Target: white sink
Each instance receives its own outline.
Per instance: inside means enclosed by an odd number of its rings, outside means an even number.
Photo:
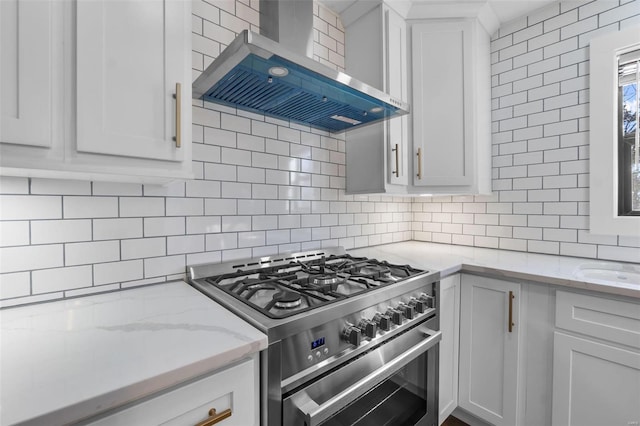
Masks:
[[[640,267],[626,264],[592,263],[587,263],[577,267],[573,275],[577,278],[586,278],[632,284],[640,284]]]

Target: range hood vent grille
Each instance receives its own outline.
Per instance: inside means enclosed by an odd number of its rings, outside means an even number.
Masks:
[[[272,40],[244,30],[203,73],[193,84],[194,97],[281,119],[287,120],[331,132],[337,132],[408,113],[408,105],[391,97],[344,74],[333,70],[308,58],[284,50]],[[286,69],[286,74],[279,77],[271,74],[274,69]]]

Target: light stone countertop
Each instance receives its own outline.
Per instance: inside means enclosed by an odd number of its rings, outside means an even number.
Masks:
[[[267,347],[267,336],[184,282],[179,281],[97,295],[0,310],[0,424],[4,425],[27,421],[31,424],[55,425],[75,421],[154,393],[249,357]]]
[[[621,265],[640,271],[640,264],[619,263],[599,260],[481,248],[423,242],[411,241],[349,250],[348,253],[354,256],[364,256],[393,263],[408,264],[415,267],[440,271],[442,277],[461,271],[495,276],[507,279],[525,280],[600,292],[616,295],[640,298],[640,282],[623,282],[592,278],[583,278],[575,275],[578,268],[585,265],[611,267]],[[640,249],[638,249],[638,259],[640,263]]]

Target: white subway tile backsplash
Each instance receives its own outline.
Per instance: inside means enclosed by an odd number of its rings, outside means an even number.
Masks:
[[[164,216],[165,212],[165,199],[158,197],[121,197],[119,201],[120,215],[122,217],[134,217],[157,216]]]
[[[134,183],[106,182],[92,182],[92,195],[115,196],[142,196],[142,185]]]
[[[108,240],[132,238],[138,238],[143,236],[143,222],[141,218],[118,218],[114,219],[93,219],[93,240]]]
[[[0,274],[0,298],[1,300],[27,296],[31,293],[31,272],[18,272],[16,273],[12,273]]]
[[[59,267],[63,266],[63,247],[60,243],[50,245],[38,245],[10,247],[0,248],[0,263],[3,273],[25,271],[49,268]]]
[[[120,242],[113,240],[111,241],[90,242],[76,243],[68,243],[64,245],[64,261],[66,266],[89,264],[113,261],[120,259]]]
[[[547,241],[577,242],[577,230],[573,229],[556,229],[544,228],[543,231],[543,239]]]
[[[234,249],[238,247],[238,238],[236,233],[218,233],[214,234],[206,235],[205,240],[205,246],[207,251],[225,250]]]
[[[155,238],[149,238],[131,239],[123,240],[121,243],[121,258],[124,260],[162,256],[166,255],[166,247],[167,245],[165,237],[159,237]]]
[[[614,246],[600,245],[598,248],[598,253],[597,257],[600,259],[612,260],[616,260],[636,263],[640,263],[640,250],[634,247],[618,247]]]
[[[185,217],[163,217],[161,218],[143,218],[143,225],[144,237],[168,236],[171,235],[181,235],[185,234]]]
[[[131,281],[135,280],[139,280],[143,278],[143,260],[132,260],[128,261],[95,264],[93,268],[94,280],[94,285],[102,285],[112,283]]]
[[[104,197],[64,196],[63,201],[64,218],[93,218],[118,217],[118,198],[114,197]],[[51,218],[61,218],[59,216]]]
[[[91,182],[87,181],[68,180],[58,179],[45,179],[31,178],[30,193],[33,194],[68,195],[91,195]]]
[[[177,255],[173,256],[168,256],[153,258],[148,258],[144,259],[144,278],[165,276],[173,274],[184,276],[186,268],[186,259],[185,255]]]
[[[194,107],[192,110],[192,120],[193,124],[205,126],[210,127],[220,127],[221,118],[220,117],[220,112],[216,111],[206,108]],[[206,52],[201,52],[216,57],[218,53],[214,53],[216,49],[211,49],[213,54]],[[205,141],[207,138],[207,128],[205,128]],[[197,39],[203,39],[200,37],[194,36],[194,41]],[[215,45],[211,44],[210,46],[212,47]]]
[[[91,265],[61,268],[49,269],[33,271],[31,281],[33,294],[49,293],[51,292],[69,290],[76,288],[88,287],[92,285],[93,280],[92,269]]]
[[[251,133],[251,120],[247,118],[237,116],[226,113],[221,113],[221,122],[220,127],[224,130],[228,130],[233,132],[246,133]],[[206,139],[206,133],[205,136]]]
[[[0,179],[0,194],[29,194],[29,179],[27,178],[20,177],[2,176],[2,179]]]
[[[339,245],[349,248],[411,239],[514,250],[629,261],[640,244],[613,236],[592,236],[588,231],[589,40],[595,35],[614,30],[638,19],[637,1],[606,4],[602,1],[552,4],[502,26],[491,43],[493,129],[493,197],[442,196],[433,199],[345,195],[345,134],[331,134],[293,123],[206,102],[193,102],[193,171],[198,180],[162,185],[116,184],[1,177],[0,182],[2,197],[0,292],[2,306],[149,284],[183,277],[186,264],[212,262]],[[193,7],[193,73],[196,77],[242,28],[258,29],[259,1],[195,1]],[[325,64],[340,70],[344,65],[344,31],[338,15],[316,4],[315,40]],[[58,278],[45,285],[42,270],[53,271]]]
[[[205,240],[203,235],[186,235],[184,236],[173,236],[167,237],[167,254],[170,255],[203,252],[205,245]]]
[[[229,148],[221,148],[221,161],[226,164],[231,164],[245,166],[250,166],[252,163],[251,151]]]
[[[30,244],[30,232],[29,221],[7,221],[3,222],[0,222],[0,247],[17,246],[27,245]]]
[[[58,219],[62,217],[62,197],[56,196],[40,196],[18,195],[3,195],[0,211],[0,220],[22,220],[45,219]]]

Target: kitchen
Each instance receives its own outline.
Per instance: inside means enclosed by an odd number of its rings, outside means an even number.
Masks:
[[[445,313],[459,329],[459,346],[446,346],[456,358],[440,356],[441,369],[448,358],[451,410],[458,406],[493,424],[549,424],[560,413],[539,395],[551,394],[555,360],[552,332],[541,337],[542,344],[513,352],[548,366],[545,377],[524,381],[537,371],[529,364],[512,362],[519,380],[509,382],[504,394],[512,410],[501,419],[473,409],[472,396],[464,403],[459,393],[475,376],[463,366],[466,327],[465,281],[484,273],[517,282],[516,288],[530,303],[516,299],[516,314],[545,318],[555,328],[557,285],[596,290],[603,299],[631,302],[627,338],[594,337],[614,342],[609,349],[626,356],[637,377],[638,286],[633,287],[633,268],[618,275],[630,277],[629,284],[602,285],[583,265],[598,264],[639,268],[638,237],[589,232],[589,113],[588,44],[591,36],[631,28],[639,22],[637,2],[597,1],[542,4],[508,22],[486,16],[487,10],[502,11],[497,2],[491,10],[483,1],[452,13],[421,3],[427,16],[453,20],[455,12],[493,29],[489,49],[491,68],[491,143],[484,146],[491,154],[490,195],[398,196],[385,177],[374,195],[349,195],[349,132],[335,134],[194,99],[192,111],[187,107],[188,85],[182,85],[182,119],[194,124],[182,126],[182,149],[155,154],[123,151],[123,132],[156,134],[152,112],[161,116],[166,127],[160,137],[169,140],[175,135],[176,99],[167,95],[164,106],[128,81],[132,72],[138,84],[160,67],[151,49],[132,46],[121,62],[103,64],[114,69],[107,91],[95,84],[96,72],[103,68],[95,50],[100,15],[62,2],[51,7],[48,20],[31,22],[29,30],[39,29],[44,44],[28,46],[29,52],[45,52],[20,59],[25,61],[50,58],[51,76],[38,87],[39,102],[50,121],[31,121],[27,127],[45,131],[49,148],[2,145],[2,166],[29,171],[0,177],[2,242],[0,298],[4,307],[61,299],[81,305],[91,293],[139,287],[139,291],[157,288],[169,294],[174,285],[146,286],[160,282],[184,279],[187,265],[232,261],[341,246],[354,254],[441,272],[441,329],[445,348]],[[259,2],[196,1],[179,9],[182,47],[169,46],[185,66],[172,72],[195,79],[243,29],[259,30]],[[349,33],[338,14],[319,4],[314,4],[315,55],[321,63],[349,73]],[[219,358],[205,366],[154,384],[156,391],[225,366]],[[258,342],[245,355],[251,359],[265,347],[266,339],[241,329]],[[394,166],[382,140],[361,155],[375,152]],[[97,123],[96,98],[110,111]],[[3,29],[11,18],[10,2],[3,2]],[[112,94],[136,97],[135,102],[113,103]],[[402,158],[406,178],[415,166],[408,155]],[[64,19],[77,19],[78,44],[72,31]],[[537,417],[523,411],[525,406],[541,407]],[[408,13],[402,4],[390,3],[397,14]],[[124,50],[131,43],[126,37],[113,47]],[[167,75],[173,94],[176,82],[186,79]],[[177,181],[164,185],[153,183],[153,178]],[[542,334],[535,321],[528,335]],[[76,156],[62,142],[79,146]],[[440,384],[440,401],[445,401],[445,385]],[[24,69],[42,70],[40,62]],[[149,391],[138,388],[138,397],[147,396]],[[6,164],[15,157],[26,164]],[[3,309],[3,315],[23,309]]]

